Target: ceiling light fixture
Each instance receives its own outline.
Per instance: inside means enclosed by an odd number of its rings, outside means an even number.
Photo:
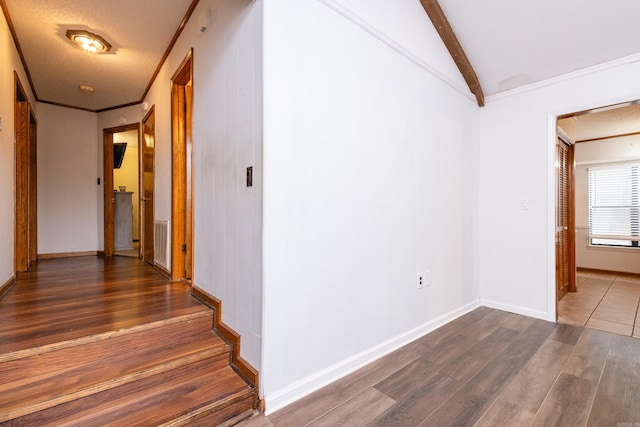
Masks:
[[[93,93],[95,91],[93,87],[86,85],[80,85],[79,88],[81,91]]]
[[[111,45],[102,37],[87,31],[81,30],[66,30],[66,37],[83,49],[93,53],[106,53],[111,49]]]

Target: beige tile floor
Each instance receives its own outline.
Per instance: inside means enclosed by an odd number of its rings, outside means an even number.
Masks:
[[[613,273],[600,273],[579,271],[577,275],[577,292],[567,294],[558,304],[558,322],[588,327],[618,334],[640,338],[640,316],[638,308],[640,300],[640,277],[617,275]]]

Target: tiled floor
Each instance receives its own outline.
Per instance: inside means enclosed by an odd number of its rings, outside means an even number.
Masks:
[[[622,335],[633,336],[640,339],[640,315],[637,310],[640,300],[640,277],[624,276],[613,273],[596,273],[579,271],[577,275],[577,292],[567,294],[558,304],[558,322],[597,329]]]

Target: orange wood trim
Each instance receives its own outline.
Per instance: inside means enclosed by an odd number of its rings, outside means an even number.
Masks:
[[[236,370],[240,374],[255,387],[257,388],[259,384],[259,372],[240,356],[240,335],[228,326],[222,322],[222,302],[217,298],[194,285],[192,288],[192,295],[197,299],[201,301],[207,306],[211,307],[214,312],[213,327],[214,331],[216,332],[232,346],[232,365]]]
[[[32,92],[36,101],[39,101],[32,79],[31,75],[22,51],[21,46],[17,37],[8,9],[6,5],[5,0],[0,0],[0,4],[12,37],[15,46],[19,56]]]
[[[97,111],[92,109],[81,107],[61,103],[38,99],[38,102],[42,103],[56,106],[66,108],[74,109],[78,110],[91,112],[95,113]]]
[[[9,280],[2,285],[0,287],[0,301],[8,292],[16,283],[16,281],[15,276],[12,276]]]
[[[142,100],[138,100],[140,101],[135,101],[124,104],[119,105],[95,110],[96,113],[99,113],[127,107],[139,105],[142,103]]]
[[[17,74],[14,70],[14,107],[15,169],[15,183],[14,192],[15,196],[14,207],[14,272],[27,271],[29,266],[29,232],[28,228],[29,198],[29,150],[31,141],[29,133],[31,112],[27,97]]]
[[[148,93],[156,78],[165,62],[175,45],[179,37],[184,29],[197,5],[200,0],[193,0],[189,8],[185,14],[180,24],[166,50],[151,78],[150,81],[141,98],[141,100],[144,100]]]
[[[587,139],[575,141],[576,145],[578,143],[597,141],[615,138],[640,135],[640,132],[633,132],[629,133],[619,134],[605,136],[596,138]]]
[[[81,257],[98,256],[100,252],[96,251],[85,251],[83,252],[72,252],[56,253],[38,254],[37,258],[38,260],[55,259]]]
[[[108,130],[103,130],[103,179],[102,183],[103,187],[103,245],[105,256],[113,256],[114,250],[114,198],[113,189],[114,185],[113,180],[113,163],[114,159],[113,146],[113,134],[115,133]]]
[[[577,292],[576,269],[576,235],[575,230],[576,226],[575,221],[575,145],[569,145],[568,150],[568,238],[569,242],[568,255],[569,283],[569,292]]]
[[[478,78],[460,43],[446,17],[437,0],[420,0],[423,7],[452,57],[454,61],[461,73],[471,92],[475,95],[477,102],[480,107],[484,106],[484,95]]]
[[[187,140],[190,134],[189,110],[193,107],[187,104],[187,86],[193,79],[193,50],[191,48],[171,78],[171,102],[172,166],[171,217],[171,278],[175,280],[189,278],[187,274],[192,272],[186,270],[186,262],[191,259],[187,257],[187,251],[183,251],[183,245],[193,244],[188,240],[187,223],[193,219],[187,217],[190,213],[186,202],[193,189],[186,188],[189,182],[188,175],[190,169],[186,162],[190,160],[187,152],[189,145]]]
[[[28,188],[29,206],[28,216],[29,254],[29,264],[33,261],[37,260],[37,175],[37,121],[32,111],[30,111],[29,150]]]

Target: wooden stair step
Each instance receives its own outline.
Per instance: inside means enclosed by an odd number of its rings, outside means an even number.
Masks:
[[[148,329],[138,330],[111,338],[98,340],[39,354],[40,347],[22,358],[0,363],[0,393],[3,397],[0,407],[0,422],[25,415],[109,389],[201,360],[217,360],[228,366],[230,347],[212,331],[212,316],[200,316],[166,325],[148,325]]]
[[[182,425],[206,419],[206,425],[216,425],[254,409],[255,395],[253,388],[240,378],[226,362],[212,358],[196,362],[92,395],[72,401],[9,421],[4,425],[11,426],[37,425],[41,427],[66,425],[83,426],[139,426]]]
[[[104,320],[100,318],[88,324],[85,319],[78,320],[62,325],[56,325],[56,332],[51,332],[47,335],[31,334],[31,327],[24,327],[18,333],[9,331],[5,334],[0,331],[0,363],[34,354],[42,353],[96,341],[113,338],[121,335],[157,327],[204,317],[212,319],[211,310],[203,308],[196,310],[188,309],[183,313],[179,311],[171,317],[162,316],[156,313],[148,318],[146,322],[138,322],[130,324],[126,322],[115,322],[109,325],[104,325]],[[78,333],[74,331],[73,326],[77,325],[77,321],[83,321],[83,326]],[[42,330],[40,326],[32,326],[34,331]]]

